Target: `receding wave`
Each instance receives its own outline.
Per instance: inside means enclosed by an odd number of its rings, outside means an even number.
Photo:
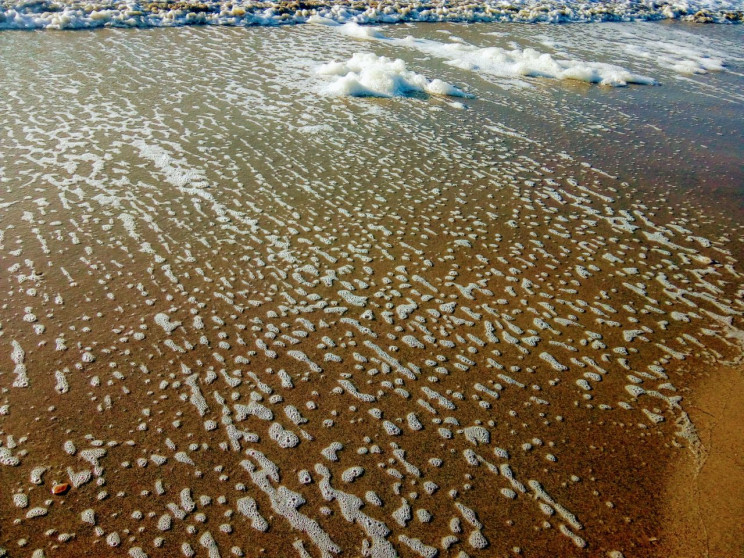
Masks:
[[[166,27],[192,25],[267,26],[305,23],[315,15],[340,22],[373,23],[423,22],[507,22],[546,23],[624,21],[675,19],[701,23],[740,23],[744,18],[744,2],[740,0],[676,0],[668,1],[638,0],[590,1],[583,2],[540,0],[491,1],[477,2],[458,0],[446,4],[432,1],[360,1],[304,0],[288,2],[190,0],[139,2],[64,0],[1,0],[0,5],[0,29],[87,29],[105,27]]]

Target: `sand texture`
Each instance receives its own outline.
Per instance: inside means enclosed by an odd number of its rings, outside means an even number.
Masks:
[[[370,28],[324,25],[248,29],[217,27],[0,34],[0,194],[0,555],[12,557],[146,556],[349,557],[738,557],[742,539],[742,368],[744,292],[742,186],[743,45],[739,27],[628,23],[546,26],[420,24]]]

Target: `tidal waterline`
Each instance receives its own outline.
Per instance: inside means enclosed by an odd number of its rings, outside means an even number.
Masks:
[[[682,394],[723,362],[735,366],[741,354],[741,231],[734,202],[741,193],[741,48],[739,27],[635,24],[557,26],[419,24],[378,28],[381,37],[323,25],[273,29],[196,28],[0,34],[1,94],[10,108],[2,121],[2,336],[9,355],[1,375],[2,484],[9,487],[0,506],[2,545],[11,554],[79,555],[84,552],[161,556],[200,554],[291,555],[508,555],[657,555],[668,470],[697,444]],[[456,86],[472,97],[449,97],[415,91],[389,98],[328,96],[328,86],[337,76],[316,73],[321,64],[348,60],[356,51],[405,61],[406,71]],[[585,69],[607,63],[660,84],[610,88],[549,72]],[[62,498],[49,492],[59,482],[72,485]]]

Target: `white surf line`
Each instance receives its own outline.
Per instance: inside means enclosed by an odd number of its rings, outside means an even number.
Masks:
[[[311,22],[327,25],[350,37],[372,41],[384,41],[389,44],[409,48],[439,59],[446,60],[449,65],[476,73],[505,78],[538,77],[561,80],[573,80],[613,87],[622,87],[630,84],[647,85],[658,85],[657,81],[650,77],[633,73],[620,66],[597,62],[588,62],[576,59],[557,58],[548,53],[543,53],[531,48],[507,50],[499,47],[479,47],[471,44],[459,42],[445,43],[428,39],[418,39],[411,36],[401,39],[387,37],[373,27],[364,27],[352,22],[341,25],[323,18],[314,18]]]

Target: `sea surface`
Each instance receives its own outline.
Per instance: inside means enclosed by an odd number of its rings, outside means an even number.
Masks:
[[[469,17],[465,3],[417,11],[358,5],[245,6],[279,20],[224,21],[220,12],[166,5],[215,20],[160,22],[156,5],[120,4],[105,18],[83,4],[6,4],[0,26],[38,30],[0,32],[0,453],[0,556],[226,556],[317,557],[668,556],[680,538],[695,548],[709,533],[676,530],[670,479],[683,461],[701,466],[713,450],[696,427],[695,395],[701,384],[715,390],[718,370],[742,371],[744,273],[744,27],[734,23],[702,25],[699,20],[735,21],[742,3],[591,3],[574,5],[523,3],[524,17]],[[711,556],[734,556],[741,503],[705,524],[717,533]]]

